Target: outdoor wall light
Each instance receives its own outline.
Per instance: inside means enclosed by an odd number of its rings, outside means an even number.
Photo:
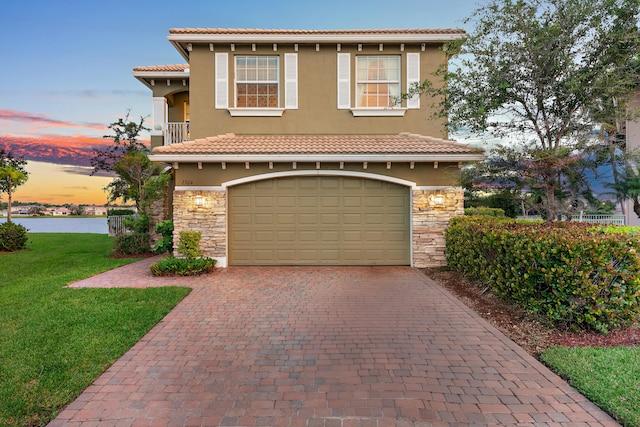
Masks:
[[[443,194],[437,193],[436,194],[432,194],[429,198],[430,204],[433,206],[439,207],[443,207],[445,204],[445,198]]]
[[[199,194],[200,195],[196,195],[195,198],[194,202],[195,206],[199,208],[204,207],[204,205],[205,201],[203,196]]]

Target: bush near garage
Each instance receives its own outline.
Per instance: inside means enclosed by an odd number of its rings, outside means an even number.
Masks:
[[[530,311],[548,318],[557,326],[570,329],[592,329],[605,334],[612,328],[628,326],[639,318],[640,310],[640,236],[612,227],[595,227],[588,224],[566,223],[539,224],[521,223],[508,219],[499,219],[483,216],[454,218],[445,233],[447,264],[471,279],[483,282],[502,298],[515,302]]]
[[[178,252],[183,258],[169,256],[150,266],[151,273],[155,276],[193,276],[211,272],[214,268],[216,263],[215,259],[202,256],[203,252],[200,248],[201,232],[197,231],[181,231],[179,235]]]

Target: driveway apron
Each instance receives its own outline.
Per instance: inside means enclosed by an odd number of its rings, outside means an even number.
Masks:
[[[177,279],[153,278],[135,267],[123,268],[74,285],[79,286],[134,285],[139,286],[180,285],[192,287],[193,291],[164,319],[51,422],[49,426],[320,426],[333,427],[461,425],[617,425],[611,418],[420,271],[407,267],[231,267],[205,277]]]

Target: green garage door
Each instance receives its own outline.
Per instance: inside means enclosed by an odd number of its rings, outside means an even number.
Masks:
[[[360,178],[340,177],[311,177],[301,176],[258,181],[229,188],[229,265],[410,265],[410,231],[409,188],[391,183]]]

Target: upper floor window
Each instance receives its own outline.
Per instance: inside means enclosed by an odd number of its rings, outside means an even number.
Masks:
[[[279,56],[235,56],[235,63],[236,108],[279,108]]]
[[[400,83],[401,67],[400,56],[356,56],[356,108],[386,108],[395,106],[398,102],[400,95],[401,81]]]

